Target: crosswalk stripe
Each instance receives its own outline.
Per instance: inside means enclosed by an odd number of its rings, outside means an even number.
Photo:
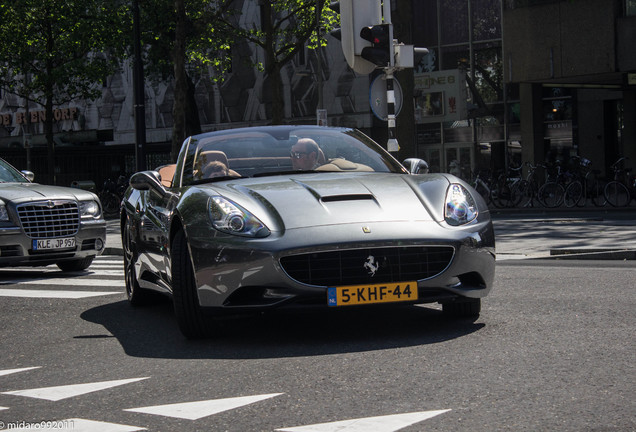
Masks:
[[[38,423],[29,424],[25,422],[18,423],[18,425],[24,425],[17,428],[12,426],[9,430],[16,431],[32,431],[34,430],[50,432],[57,432],[61,431],[66,432],[131,432],[145,430],[147,428],[119,424],[95,421],[76,418],[56,421],[45,421]]]
[[[101,279],[79,278],[40,278],[36,279],[2,281],[2,285],[12,284],[29,285],[52,285],[73,286],[96,287],[122,287],[123,285],[122,279]]]
[[[126,409],[124,411],[136,412],[184,419],[195,420],[222,412],[237,408],[263,400],[278,396],[284,393],[269,394],[250,396],[192,402],[172,404]]]
[[[276,429],[277,431],[286,432],[365,432],[369,431],[380,432],[394,432],[417,423],[431,418],[451,410],[442,410],[418,412],[364,418],[302,426],[288,428]]]
[[[2,394],[28,397],[32,398],[41,399],[52,401],[56,401],[90,393],[115,387],[147,379],[150,377],[128,379],[108,381],[81,384],[58,386],[23,390],[4,392]]]
[[[77,299],[101,296],[106,295],[122,294],[124,291],[110,292],[86,291],[49,290],[38,290],[16,289],[0,289],[0,297],[27,298],[38,298],[61,299]]]

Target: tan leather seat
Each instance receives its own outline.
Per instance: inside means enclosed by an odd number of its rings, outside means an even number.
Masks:
[[[171,187],[172,185],[174,175],[176,168],[176,164],[171,164],[167,165],[160,166],[155,170],[159,172],[161,178],[161,182],[164,187]]]
[[[233,170],[229,169],[228,159],[225,153],[221,151],[205,151],[200,153],[197,159],[197,164],[201,163],[199,172],[195,174],[195,179],[204,179],[227,175],[232,176],[240,177],[240,174]]]

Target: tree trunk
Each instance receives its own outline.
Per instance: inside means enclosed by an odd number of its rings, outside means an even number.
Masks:
[[[185,0],[175,0],[176,18],[175,38],[172,56],[173,58],[175,80],[174,85],[173,124],[172,138],[171,159],[175,162],[182,143],[186,136],[186,100],[188,88],[185,66],[186,15],[185,6]]]

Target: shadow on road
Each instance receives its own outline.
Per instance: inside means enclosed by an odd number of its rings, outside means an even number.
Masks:
[[[468,320],[446,320],[438,309],[412,306],[384,308],[335,310],[334,309],[274,311],[263,314],[223,319],[218,323],[218,335],[206,340],[190,341],[185,339],[179,331],[170,302],[164,301],[148,307],[133,309],[126,300],[104,305],[88,310],[81,314],[81,319],[102,325],[118,340],[127,354],[135,357],[191,359],[211,358],[222,359],[280,358],[370,351],[438,343],[461,337],[482,329],[486,325]]]

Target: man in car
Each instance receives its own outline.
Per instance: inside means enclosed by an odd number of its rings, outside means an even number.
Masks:
[[[321,156],[324,164],[324,157],[317,143],[312,138],[301,138],[291,147],[291,156],[293,168],[296,170],[312,170],[321,165]]]

